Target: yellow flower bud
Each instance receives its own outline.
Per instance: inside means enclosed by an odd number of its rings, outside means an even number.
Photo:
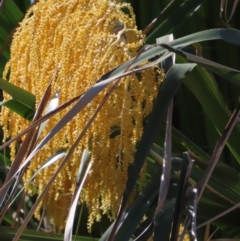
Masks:
[[[41,0],[36,4],[32,6],[21,23],[14,36],[11,48],[11,58],[5,68],[3,78],[7,79],[8,72],[10,82],[36,95],[36,106],[37,106],[52,76],[58,71],[57,76],[53,83],[52,94],[59,90],[59,105],[84,92],[93,85],[104,74],[135,56],[137,51],[144,42],[142,32],[137,29],[133,10],[129,4],[108,0]],[[86,202],[89,210],[89,228],[94,220],[99,220],[102,213],[107,213],[112,219],[116,214],[127,179],[129,164],[133,162],[137,145],[143,133],[143,120],[150,112],[160,84],[163,78],[163,71],[152,68],[138,75],[132,75],[122,79],[99,113],[72,156],[72,158],[63,169],[35,214],[38,218],[41,206],[46,210],[47,216],[53,225],[63,227],[69,206],[83,149],[91,149],[92,169],[87,179],[81,199],[82,202]],[[62,147],[69,148],[84,127],[86,122],[93,113],[105,94],[106,90],[101,93],[45,146],[31,162],[24,176],[25,182],[31,177],[37,168],[54,153]],[[10,136],[14,136],[28,126],[28,122],[8,109],[2,108],[1,122],[4,128],[4,139]],[[59,162],[43,170],[35,179],[33,185],[37,187],[40,193],[58,166]],[[66,113],[70,107],[49,119],[38,140],[41,140]],[[11,155],[13,160],[15,155],[15,143],[11,147]],[[5,101],[11,98],[8,94],[4,94]],[[114,136],[114,129],[119,131]]]

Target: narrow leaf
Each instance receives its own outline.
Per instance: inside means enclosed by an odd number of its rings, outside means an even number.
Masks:
[[[68,216],[65,228],[64,237],[64,241],[72,241],[72,232],[74,219],[77,206],[79,198],[81,192],[85,181],[92,165],[92,162],[90,162],[90,153],[86,150],[84,150],[80,164],[79,172],[78,173],[77,177],[75,190],[73,194],[71,205]]]
[[[10,99],[12,100],[3,101],[5,102],[0,102],[0,105],[4,106],[10,109],[22,117],[29,121],[31,121],[32,120],[35,113],[35,110],[14,99]]]
[[[35,96],[29,92],[18,87],[0,78],[0,88],[10,95],[16,100],[31,108],[31,109],[35,109]]]
[[[174,33],[189,17],[191,15],[197,10],[204,1],[205,0],[194,0],[190,1],[185,1],[178,7],[177,11],[174,11],[172,15],[168,16],[148,37],[147,39],[147,43],[151,43],[155,42],[155,39],[159,36],[165,35],[170,33]]]
[[[54,154],[46,161],[41,165],[41,167],[36,170],[30,179],[25,182],[24,185],[12,201],[9,205],[8,207],[8,209],[20,194],[33,180],[39,173],[42,170],[50,166],[63,157],[67,155],[67,152],[64,150],[60,150],[62,151],[59,151]]]
[[[161,211],[161,213],[160,211],[155,219],[154,226],[154,236],[153,241],[164,241],[169,240],[171,229],[172,222],[173,216],[173,212],[175,204],[175,200],[174,199],[165,204],[164,205]]]
[[[50,101],[45,112],[45,115],[54,110],[58,107],[59,101],[59,96],[58,91]],[[43,130],[47,124],[49,120],[49,119],[41,123],[41,125],[39,127],[37,136],[36,140],[38,139]]]
[[[234,112],[219,140],[217,143],[212,155],[211,160],[210,158],[209,164],[205,173],[201,181],[201,182],[198,183],[198,191],[199,193],[198,200],[200,199],[206,185],[211,176],[214,169],[217,163],[225,145],[236,123],[239,117],[240,113],[240,104],[239,102],[238,106]]]
[[[132,234],[138,225],[140,223],[143,216],[147,211],[154,200],[157,198],[159,186],[159,176],[161,172],[161,171],[160,167],[158,170],[150,180],[146,186],[132,205],[129,210],[123,215],[122,220],[120,223],[116,234],[114,240],[115,241],[129,240],[130,239]]]
[[[184,153],[183,156],[183,158],[181,172],[179,180],[178,188],[178,192],[174,210],[173,226],[172,227],[171,241],[176,241],[179,234],[179,230],[181,219],[183,212],[184,204],[184,200],[188,186],[188,182],[190,177],[193,162],[192,161],[189,157],[188,153]]]
[[[148,121],[143,134],[136,153],[133,165],[130,169],[128,179],[124,193],[122,199],[121,204],[116,222],[112,232],[110,235],[109,240],[113,240],[114,235],[119,221],[124,210],[128,199],[132,190],[133,189],[139,174],[142,167],[157,133],[162,122],[165,118],[170,102],[177,90],[182,80],[195,66],[195,64],[188,64],[180,65],[176,64],[169,70],[164,81],[160,87],[158,96],[156,100],[152,111],[148,118]]]

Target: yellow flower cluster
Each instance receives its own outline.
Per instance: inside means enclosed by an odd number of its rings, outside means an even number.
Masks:
[[[185,234],[183,240],[184,241],[190,241],[190,239],[189,234]],[[181,223],[179,233],[181,235],[184,229],[184,227]]]
[[[84,92],[89,88],[104,74],[135,56],[137,51],[144,41],[141,31],[137,30],[133,10],[129,4],[108,0],[41,0],[30,9],[15,33],[11,48],[11,58],[5,68],[3,78],[7,79],[9,74],[10,82],[36,95],[36,105],[37,107],[52,76],[58,71],[57,76],[53,83],[53,93],[59,90],[59,100],[61,104]],[[103,107],[77,148],[70,161],[59,175],[42,205],[46,209],[47,215],[53,225],[60,226],[64,224],[75,182],[81,156],[84,149],[91,150],[91,158],[93,162],[92,170],[87,179],[81,201],[86,202],[89,210],[89,223],[99,219],[102,213],[106,213],[112,217],[116,214],[123,191],[126,183],[128,167],[133,160],[137,144],[141,137],[143,130],[143,120],[150,112],[160,84],[163,78],[163,72],[157,68],[152,68],[138,75],[134,75],[121,79],[119,84]],[[87,121],[93,113],[107,91],[103,91],[61,131],[56,135],[32,161],[23,179],[28,180],[38,167],[54,153],[61,148],[69,148],[84,127]],[[4,128],[5,138],[16,135],[30,124],[27,121],[7,109],[3,108],[1,121]],[[57,167],[57,162],[43,171],[35,179],[33,184],[41,192]],[[50,119],[40,137],[40,141],[64,115],[69,108]],[[12,144],[11,149],[12,160],[14,159],[16,147]],[[4,94],[5,101],[11,98]],[[40,210],[35,215],[39,218]],[[113,135],[117,129],[118,135]]]

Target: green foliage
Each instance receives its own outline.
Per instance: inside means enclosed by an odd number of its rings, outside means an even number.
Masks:
[[[156,64],[170,60],[172,52],[177,55],[177,63],[166,69],[166,77],[160,88],[154,107],[146,122],[144,133],[138,147],[133,165],[129,169],[129,176],[117,218],[109,229],[98,231],[109,222],[102,221],[93,228],[94,235],[102,241],[141,240],[147,240],[153,235],[153,240],[176,240],[179,234],[180,223],[185,225],[185,232],[190,231],[193,238],[203,239],[205,230],[201,226],[209,225],[212,233],[216,230],[215,238],[240,238],[238,218],[239,214],[240,184],[240,151],[239,147],[240,133],[238,121],[239,108],[238,104],[240,75],[239,68],[239,47],[233,45],[240,45],[240,31],[227,28],[218,28],[230,24],[219,18],[220,2],[204,0],[180,1],[141,1],[131,0],[135,10],[139,27],[144,30],[155,17],[159,16],[155,24],[147,29],[147,43],[152,46],[139,54],[133,63],[129,61],[101,78],[81,99],[73,99],[76,103],[67,114],[36,147],[36,132],[35,127],[66,106],[58,108],[45,117],[40,118],[49,97],[46,91],[40,106],[35,111],[35,96],[5,81],[0,79],[0,88],[12,96],[12,100],[0,103],[28,120],[34,120],[21,147],[21,157],[28,153],[25,164],[20,167],[20,161],[8,171],[10,165],[9,152],[4,150],[0,155],[2,169],[0,173],[1,180],[5,179],[8,172],[7,183],[0,190],[0,203],[7,202],[2,207],[0,237],[9,240],[21,236],[20,240],[63,240],[63,236],[54,236],[39,232],[25,230],[26,226],[32,229],[37,229],[37,221],[31,217],[37,202],[26,194],[22,194],[14,201],[12,207],[8,206],[9,202],[14,199],[21,183],[16,182],[13,190],[8,189],[17,175],[21,177],[21,173],[36,153],[42,149],[46,143],[93,99],[100,91],[117,78],[133,73],[138,64],[149,59]],[[0,14],[0,74],[9,58],[9,48],[13,32],[29,7],[28,1],[17,1],[9,0],[4,2]],[[129,197],[134,186],[138,184],[138,177],[143,164],[147,164],[147,179],[144,187],[131,205],[127,206]],[[156,39],[172,32],[177,40],[155,46]],[[73,226],[73,212],[79,218],[76,208],[72,204],[68,230],[65,240],[70,240]],[[59,172],[74,150],[74,145],[66,155],[56,172]],[[10,216],[20,210],[22,204],[25,222],[18,215],[18,221]],[[21,225],[20,229],[10,229],[3,226],[8,223]],[[83,180],[76,188],[77,197],[83,185]],[[240,28],[236,17],[231,22],[235,27]],[[97,240],[78,236],[76,240]],[[23,200],[27,197],[31,202],[23,206]],[[88,126],[82,132],[79,138],[83,136]],[[46,163],[51,164],[54,159],[49,159]],[[86,235],[85,231],[76,234]],[[206,226],[206,234],[209,239],[208,230]],[[53,175],[51,182],[55,181]],[[11,215],[6,214],[7,210]],[[167,51],[167,55],[162,55]]]

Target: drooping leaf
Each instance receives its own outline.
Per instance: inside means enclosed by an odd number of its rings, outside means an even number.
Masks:
[[[0,105],[4,106],[10,109],[15,112],[19,115],[28,120],[31,121],[35,113],[35,110],[27,106],[16,100],[12,99],[11,100],[5,101],[0,103]]]
[[[154,235],[153,240],[156,241],[163,241],[168,240],[170,235],[172,222],[173,216],[173,212],[175,204],[175,200],[174,199],[164,204],[164,205],[161,211],[162,212],[159,212],[155,220],[154,225]]]
[[[13,99],[20,102],[30,108],[34,110],[35,108],[35,96],[29,92],[18,87],[0,78],[0,89],[1,89],[7,93],[12,96]]]
[[[159,37],[167,34],[174,33],[185,21],[189,19],[189,16],[193,14],[201,5],[204,1],[205,0],[194,0],[192,1],[184,1],[172,15],[167,17],[164,21],[158,25],[154,31],[147,37],[147,43],[155,43],[155,39]]]
[[[46,234],[48,233],[32,230],[28,230],[26,229],[23,234],[19,241],[62,241],[63,239],[63,235],[59,234]],[[16,234],[17,230],[18,229],[13,229],[11,228],[0,226],[1,238],[5,241],[12,241],[15,234]],[[96,241],[99,239],[90,237],[77,236],[76,239],[76,241]]]
[[[120,223],[118,230],[114,238],[115,241],[128,240],[130,239],[133,233],[137,226],[140,222],[144,214],[146,213],[153,201],[157,198],[159,186],[159,178],[161,169],[159,167],[159,169],[154,175],[144,189],[140,194],[134,203],[130,208],[128,212],[126,212],[124,216],[123,214],[122,220]]]
[[[80,164],[80,166],[78,174],[76,178],[76,184],[75,191],[74,191],[68,216],[66,223],[64,235],[64,241],[72,241],[72,234],[74,218],[76,213],[76,210],[79,198],[84,184],[88,174],[92,165],[92,162],[90,162],[90,153],[86,150],[84,150]]]
[[[158,131],[163,120],[165,119],[169,105],[181,82],[184,78],[196,65],[192,64],[180,65],[176,64],[170,68],[166,76],[164,81],[161,85],[159,92],[152,111],[148,118],[148,122],[145,128],[135,156],[134,162],[129,172],[129,175],[119,211],[117,221],[109,238],[111,240],[113,239],[115,231],[124,209],[131,192],[132,191],[137,180],[138,176],[147,156],[149,151]]]

